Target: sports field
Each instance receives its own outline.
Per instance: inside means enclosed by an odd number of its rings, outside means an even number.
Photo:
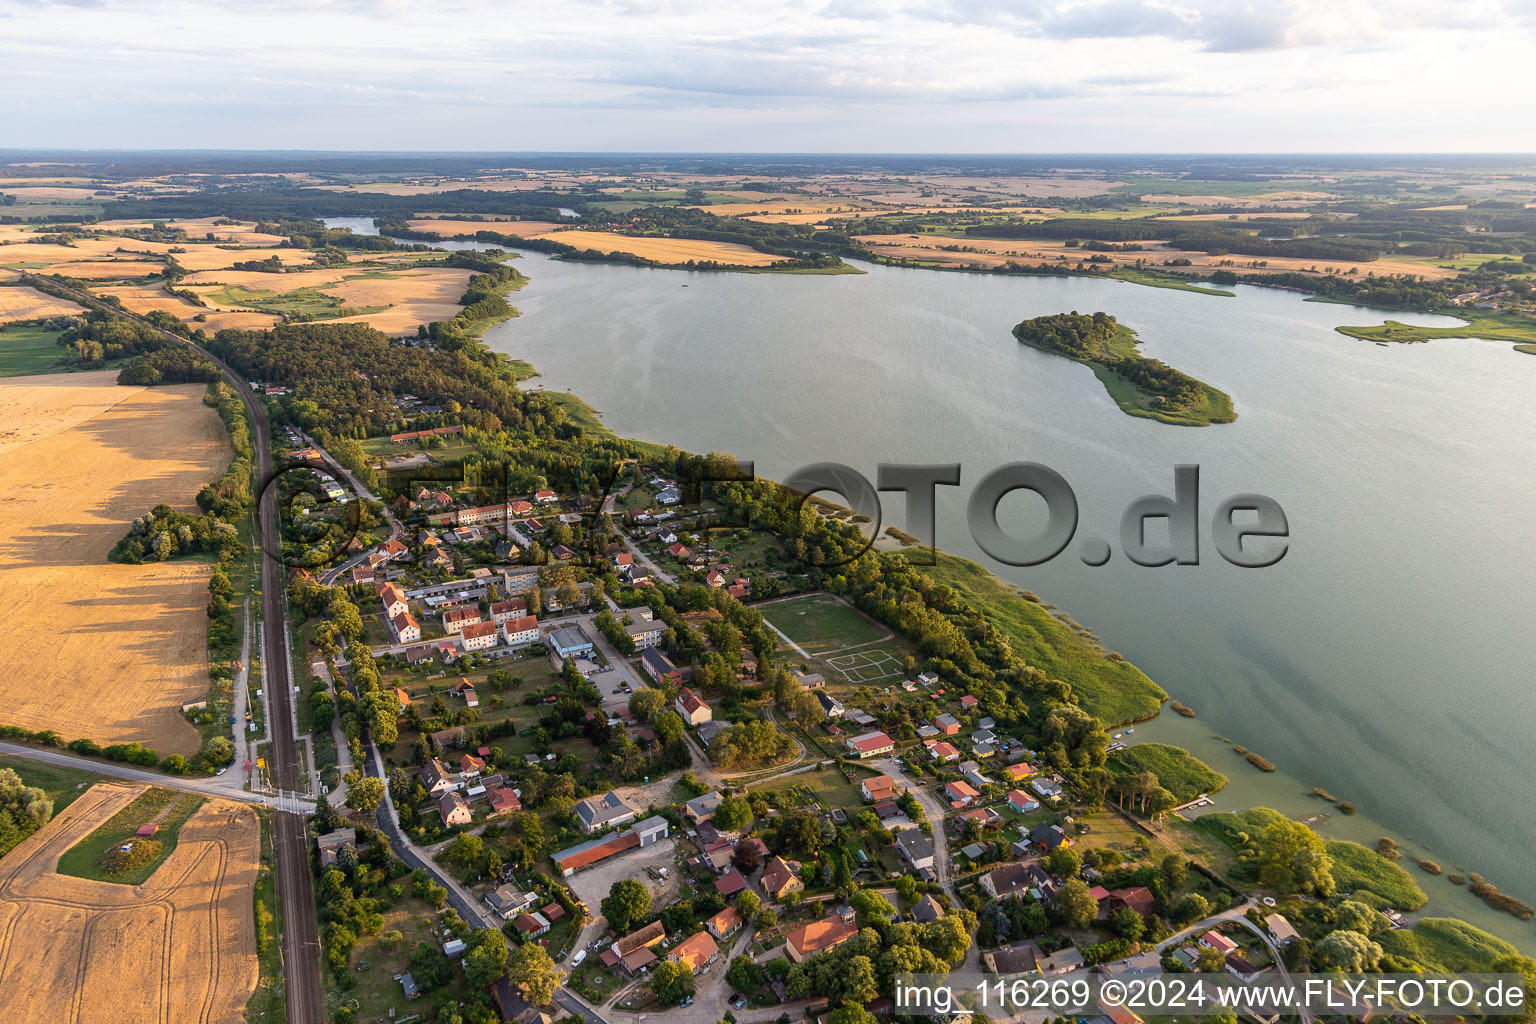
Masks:
[[[765,618],[794,644],[810,655],[824,655],[886,638],[891,634],[845,602],[831,594],[810,594],[760,606]]]
[[[827,664],[842,681],[854,686],[885,686],[906,679],[903,658],[881,645],[824,658]]]

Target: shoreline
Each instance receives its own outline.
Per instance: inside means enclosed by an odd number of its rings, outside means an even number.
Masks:
[[[1222,791],[1230,795],[1255,789],[1255,782],[1262,782],[1262,794],[1252,801],[1239,798],[1228,807],[1209,809],[1241,810],[1266,805],[1296,820],[1323,827],[1325,837],[1349,839],[1370,847],[1378,837],[1388,834],[1399,841],[1405,852],[1405,861],[1423,856],[1448,867],[1461,862],[1390,826],[1376,821],[1367,812],[1348,815],[1333,810],[1337,805],[1308,814],[1321,801],[1311,795],[1312,787],[1290,772],[1281,761],[1276,771],[1262,771],[1244,762],[1229,773],[1221,769],[1228,761],[1203,753],[1206,743],[1196,742],[1192,733],[1212,731],[1196,717],[1163,714],[1174,697],[1127,659],[1122,662],[1160,695],[1152,708],[1112,724],[1100,717],[1107,733],[1127,726],[1140,727],[1150,722],[1153,735],[1138,735],[1136,742],[1169,742],[1212,766],[1230,779]],[[1536,939],[1530,923],[1488,906],[1463,887],[1453,885],[1445,876],[1430,876],[1411,863],[1405,868],[1424,889],[1429,902],[1409,917],[1410,921],[1436,916],[1453,916],[1514,944],[1527,953],[1536,953]],[[984,565],[938,549],[939,560],[985,579],[1004,597],[1036,608],[1066,631],[1071,629],[1041,603],[1030,602],[1016,585],[1000,577]],[[601,414],[572,391],[544,392],[584,411],[585,426],[615,437],[619,436],[602,422]],[[630,437],[630,441],[653,451],[665,448],[665,443]],[[1177,735],[1182,729],[1192,735],[1169,739],[1161,738],[1166,731]],[[1344,794],[1342,799],[1358,801],[1358,794]],[[1223,742],[1228,759],[1231,755],[1231,745]],[[919,570],[930,571],[937,566],[921,566]],[[1291,796],[1284,791],[1294,785]]]

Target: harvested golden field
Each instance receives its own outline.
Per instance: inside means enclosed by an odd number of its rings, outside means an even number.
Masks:
[[[132,886],[56,874],[58,858],[139,795],[147,787],[98,783],[0,861],[0,992],[5,992],[6,1024],[54,1024],[58,1021],[229,1024],[240,1021],[258,980],[253,897],[260,854],[260,826],[252,807],[210,799],[182,825],[176,847],[144,885]]]
[[[215,223],[226,219],[219,216],[193,219],[176,219],[166,222],[169,227],[184,229],[192,239],[201,240],[210,232],[220,241],[249,245],[275,246],[286,240],[284,236],[258,232],[254,221],[244,221],[233,225]],[[141,229],[151,227],[155,222],[140,220],[112,220],[95,223],[92,228],[108,231],[119,231]]]
[[[39,318],[83,313],[84,309],[76,303],[55,297],[23,285],[9,285],[0,288],[0,322],[7,322]]]
[[[163,263],[131,260],[94,260],[54,264],[47,269],[49,274],[59,274],[83,280],[117,280],[142,277],[159,273],[165,268]]]
[[[134,518],[160,502],[191,510],[197,489],[220,474],[229,457],[227,437],[217,414],[202,403],[203,384],[148,389],[116,386],[116,370],[0,379],[0,581],[10,612],[5,674],[0,679],[0,722],[106,743],[141,741],[163,754],[196,752],[199,734],[180,714],[181,705],[207,693],[207,564],[190,560],[138,566],[109,563],[106,556]]]
[[[740,244],[686,239],[635,237],[609,232],[578,229],[551,233],[547,238],[582,249],[593,249],[605,252],[624,252],[665,263],[685,263],[690,260],[716,262],[748,266],[768,266],[785,258],[759,252]]]
[[[87,199],[93,198],[98,190],[92,187],[20,186],[7,185],[4,190],[8,194],[17,196],[19,204],[44,200],[64,200]]]
[[[339,296],[348,306],[363,307],[389,304],[384,311],[325,321],[333,323],[364,322],[384,333],[394,335],[414,334],[418,325],[451,319],[464,309],[458,303],[472,275],[471,271],[449,268],[425,268],[393,275],[389,278],[361,278],[344,281],[321,289],[324,293]]]
[[[316,303],[316,294],[337,297],[348,308],[388,307],[382,310],[345,317],[323,317],[323,323],[365,322],[386,333],[398,335],[414,333],[418,325],[453,318],[463,309],[458,303],[472,274],[469,270],[441,267],[409,267],[404,268],[352,266],[277,274],[225,271],[191,274],[182,282],[203,299],[210,309],[202,311],[211,320],[214,310],[251,310],[257,306],[284,311],[328,311],[323,299]],[[266,296],[228,292],[230,286],[252,293],[267,292]],[[307,296],[295,293],[311,289]]]
[[[441,238],[451,238],[461,235],[472,235],[479,230],[487,230],[527,237],[535,237],[558,229],[563,225],[545,221],[498,219],[494,222],[454,220],[450,219],[414,219],[407,222],[408,226],[415,230],[433,234]]]
[[[1191,266],[1177,268],[1180,273],[1205,273],[1224,268],[1240,275],[1289,271],[1322,273],[1331,266],[1334,273],[1346,273],[1353,267],[1358,275],[1419,275],[1430,279],[1455,277],[1458,271],[1408,258],[1386,258],[1365,262],[1343,262],[1298,258],[1266,257],[1261,268],[1244,266],[1245,258],[1171,249],[1160,241],[1141,242],[1144,249],[1093,253],[1058,242],[1035,240],[992,240],[980,238],[903,234],[856,236],[876,254],[889,257],[924,261],[950,266],[998,267],[1012,260],[1027,263],[1056,262],[1064,255],[1071,264],[1086,260],[1088,256],[1105,256],[1116,265],[1132,265],[1143,259],[1155,269],[1169,259],[1180,258],[1191,260]],[[1236,259],[1237,265],[1222,266]]]
[[[101,296],[118,296],[129,311],[142,314],[157,310],[170,313],[194,328],[200,328],[210,334],[222,329],[268,329],[277,323],[278,317],[267,313],[218,311],[201,307],[180,297],[167,293],[157,284],[96,287],[94,291]]]

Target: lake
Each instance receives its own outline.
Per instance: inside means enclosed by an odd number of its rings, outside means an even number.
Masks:
[[[544,375],[530,385],[577,392],[620,434],[699,451],[730,451],[774,479],[815,461],[843,462],[874,480],[878,462],[962,462],[962,487],[939,489],[938,545],[980,562],[1064,609],[1200,714],[1197,723],[1164,719],[1138,730],[1137,740],[1175,731],[1185,746],[1217,732],[1274,760],[1288,776],[1265,777],[1269,803],[1298,816],[1332,808],[1299,795],[1317,785],[1361,807],[1351,833],[1380,821],[1448,866],[1462,866],[1529,900],[1536,899],[1536,788],[1528,783],[1536,695],[1528,684],[1535,643],[1524,604],[1536,566],[1531,530],[1536,498],[1536,360],[1505,345],[1464,339],[1388,348],[1338,335],[1334,326],[1392,318],[1435,326],[1450,319],[1307,301],[1300,294],[1241,285],[1232,299],[1083,278],[1024,278],[873,267],[863,276],[686,273],[554,260],[527,253],[518,262],[532,280],[514,299],[523,315],[488,332],[490,347],[533,363]],[[1138,495],[1170,492],[1176,464],[1201,466],[1202,565],[1149,569],[1118,557],[1089,569],[1070,550],[1048,565],[1019,570],[991,562],[972,543],[963,522],[968,487],[1001,463],[1039,461],[1063,474],[1078,495],[1081,537],[1117,538],[1120,513]],[[1173,426],[1122,414],[1087,367],[1016,343],[1010,328],[1031,315],[1104,309],[1138,331],[1146,352],[1231,394],[1240,419],[1204,429]],[[1289,555],[1272,569],[1238,569],[1219,559],[1207,538],[1209,517],[1223,498],[1246,491],[1271,495],[1287,510],[1292,536]],[[1420,876],[1424,887],[1500,933],[1530,937],[1530,926],[1481,908],[1443,880]],[[1200,751],[1250,792],[1258,775],[1230,753]],[[1031,498],[1005,498],[1002,519],[1027,535]],[[902,526],[900,497],[889,497],[886,523]]]
[[[938,542],[1063,608],[1200,714],[1192,721],[1167,713],[1126,738],[1186,745],[1233,779],[1217,809],[1267,804],[1301,819],[1334,809],[1303,794],[1318,786],[1358,805],[1361,814],[1318,821],[1321,830],[1368,843],[1388,831],[1452,871],[1477,871],[1505,890],[1536,903],[1536,788],[1528,784],[1536,694],[1528,684],[1536,643],[1524,605],[1535,573],[1536,360],[1503,344],[1461,339],[1387,348],[1339,335],[1333,327],[1392,319],[1435,326],[1448,318],[1306,301],[1297,293],[1239,285],[1235,299],[1080,278],[1027,278],[872,267],[862,276],[691,273],[573,262],[524,253],[517,264],[532,280],[513,299],[523,315],[487,332],[491,348],[531,362],[544,374],[528,385],[577,392],[620,434],[699,451],[729,451],[776,479],[814,461],[844,462],[873,480],[879,462],[962,462],[962,487],[939,489]],[[1175,465],[1201,466],[1201,565],[1149,569],[1117,556],[1100,569],[1082,564],[1074,546],[1050,564],[1021,570],[991,562],[971,541],[963,521],[969,488],[992,468],[1020,459],[1045,463],[1070,481],[1082,510],[1078,537],[1117,538],[1121,510],[1143,493],[1171,494]],[[1240,419],[1204,429],[1173,426],[1122,414],[1087,367],[1016,343],[1010,329],[1023,318],[1069,310],[1110,312],[1139,333],[1146,352],[1231,394]],[[1270,569],[1239,569],[1222,561],[1208,542],[1208,519],[1223,498],[1248,491],[1273,496],[1286,510],[1293,539],[1286,559]],[[1457,887],[1408,867],[1432,898],[1426,913],[1452,913],[1531,948],[1532,926],[1488,909]],[[1000,519],[1027,535],[1031,498],[1005,498]],[[1249,768],[1218,736],[1259,752],[1281,768],[1269,776]],[[886,499],[886,524],[903,526],[900,497]]]

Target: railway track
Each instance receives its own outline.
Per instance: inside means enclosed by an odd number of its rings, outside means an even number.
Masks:
[[[287,1012],[290,1024],[323,1024],[323,999],[320,975],[321,957],[304,813],[277,810],[273,812],[277,887],[283,913],[282,930]],[[273,653],[265,667],[273,720],[269,725],[272,776],[280,794],[302,794],[302,767],[295,735],[293,685],[285,631],[286,613],[284,602],[286,575],[280,558],[279,519],[275,489],[263,489],[256,512],[260,537],[263,625],[267,651]],[[87,293],[50,279],[24,274],[29,283],[61,291],[80,304],[138,322],[174,342],[187,345],[220,368],[251,414],[259,482],[267,480],[275,468],[266,411],[244,378],[223,361],[194,342],[156,326],[140,316],[112,306]]]

